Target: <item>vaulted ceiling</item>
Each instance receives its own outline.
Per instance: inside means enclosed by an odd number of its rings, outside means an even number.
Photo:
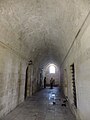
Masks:
[[[88,0],[0,0],[0,42],[1,42],[20,54],[22,56],[27,60],[32,59],[33,61],[37,61],[43,63],[51,61],[56,61],[60,63],[62,62],[74,39],[89,12],[90,6],[90,1]]]

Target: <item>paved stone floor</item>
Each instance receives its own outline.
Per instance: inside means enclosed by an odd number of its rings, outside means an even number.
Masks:
[[[45,89],[44,89],[37,93],[33,96],[27,99],[26,101],[21,104],[14,110],[6,116],[3,118],[1,119],[4,120],[75,120],[75,119],[67,105],[65,108],[65,106],[61,106],[62,102],[62,99],[60,95],[60,90],[57,88],[52,89],[48,88],[47,88]],[[57,104],[53,104],[54,101]]]

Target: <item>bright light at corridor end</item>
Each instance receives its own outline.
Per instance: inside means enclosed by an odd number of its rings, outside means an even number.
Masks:
[[[52,63],[49,67],[49,72],[55,74],[55,67]]]

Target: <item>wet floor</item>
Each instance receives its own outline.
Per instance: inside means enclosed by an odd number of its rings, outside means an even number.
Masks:
[[[4,120],[75,120],[75,119],[70,110],[68,107],[68,105],[64,106],[62,106],[62,97],[61,97],[59,88],[55,88],[51,89],[49,88],[45,88],[47,89],[44,89],[37,93],[33,96],[29,98],[24,102],[21,104],[14,110],[6,116],[3,118],[1,119]]]

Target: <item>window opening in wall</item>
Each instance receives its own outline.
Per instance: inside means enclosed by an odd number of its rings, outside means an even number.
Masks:
[[[70,64],[70,67],[72,75],[72,82],[73,92],[74,104],[76,107],[77,109],[77,104],[76,91],[75,78],[75,71],[74,62],[71,66]]]
[[[50,65],[49,70],[49,72],[55,74],[55,66],[54,65]]]

